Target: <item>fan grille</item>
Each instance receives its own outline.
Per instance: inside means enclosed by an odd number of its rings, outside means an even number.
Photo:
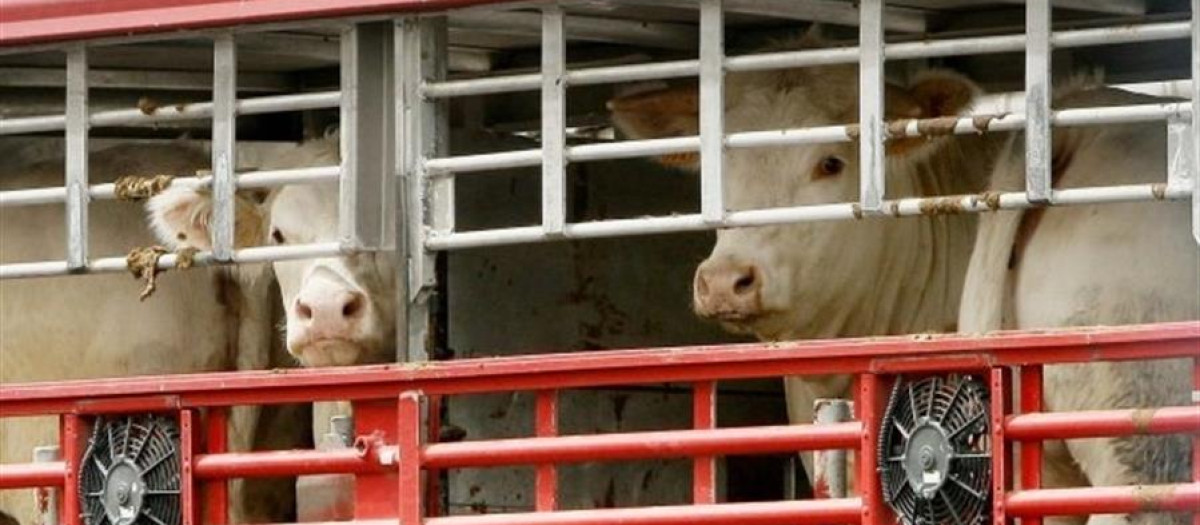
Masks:
[[[88,446],[82,460],[79,487],[83,521],[88,525],[179,525],[182,521],[180,494],[181,468],[179,450],[180,431],[174,419],[148,414],[113,418],[97,417]]]

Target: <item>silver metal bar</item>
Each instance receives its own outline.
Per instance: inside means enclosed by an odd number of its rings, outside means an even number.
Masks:
[[[426,248],[433,250],[449,250],[550,241],[558,239],[580,239],[709,230],[719,228],[753,227],[805,222],[858,219],[864,216],[856,203],[831,204],[728,212],[725,221],[715,225],[705,222],[699,214],[612,220],[567,224],[561,237],[547,237],[540,227],[522,227],[435,234],[428,238]],[[955,213],[977,213],[998,209],[1024,209],[1044,206],[1029,200],[1024,191],[985,195],[967,195],[927,198],[912,198],[884,201],[882,216],[900,217],[927,215],[951,210]],[[1191,194],[1190,190],[1170,192],[1161,183],[1151,184],[1056,190],[1054,202],[1056,206],[1187,199]]]
[[[393,97],[393,22],[386,21],[351,25],[342,33],[341,88],[342,98],[340,135],[342,172],[339,194],[339,218],[340,240],[348,246],[356,248],[378,248],[390,244],[392,188],[390,172],[394,165],[392,135],[395,125],[391,122]]]
[[[1027,123],[1025,133],[1026,191],[1032,201],[1047,202],[1051,196],[1052,133],[1050,121],[1051,109],[1051,44],[1050,40],[1051,12],[1049,0],[1029,0],[1026,4],[1026,14],[1025,90]]]
[[[60,521],[58,512],[61,489],[56,487],[41,487],[36,490],[39,503],[38,507],[39,519],[38,525],[59,525]],[[34,447],[33,460],[38,463],[45,463],[61,461],[61,451],[59,446],[54,445]]]
[[[1200,44],[1200,0],[1192,0],[1191,5],[1192,16],[1191,25],[1191,75],[1192,79],[1191,98],[1193,104],[1191,114],[1192,143],[1191,154],[1191,172],[1193,185],[1192,192],[1192,218],[1193,234],[1196,242],[1200,244],[1200,112],[1196,109],[1200,103],[1200,52],[1196,52]]]
[[[1060,127],[1162,121],[1170,118],[1190,118],[1193,102],[1169,102],[1167,103],[1060,110],[1052,114],[1051,123]],[[566,149],[566,158],[572,162],[598,161],[672,154],[700,151],[700,140],[697,136],[578,145]],[[858,125],[821,127],[733,133],[726,136],[725,145],[729,148],[741,148],[851,142],[858,132]],[[540,162],[540,150],[519,150],[508,152],[437,158],[425,161],[426,169],[442,177],[481,171],[537,166]],[[1021,114],[969,115],[957,118],[951,134],[974,134],[997,131],[1010,131],[1024,129],[1025,117]],[[915,137],[924,135],[920,129],[920,120],[911,120],[902,128],[895,126],[892,131],[896,136]]]
[[[725,137],[724,114],[724,21],[722,0],[700,0],[700,98],[699,102],[700,142],[701,215],[708,222],[718,222],[723,219],[726,211],[724,200],[724,145]]]
[[[565,80],[566,53],[565,17],[561,6],[553,4],[542,7],[541,83],[542,177],[541,183],[542,203],[542,226],[548,235],[559,234],[567,220],[566,161],[565,155],[566,139],[566,84]]]
[[[1103,13],[1131,15],[1141,15],[1146,13],[1145,0],[1054,0],[1053,5],[1056,7]],[[1001,0],[1007,3],[1020,4],[1025,0]]]
[[[129,89],[145,91],[156,90],[170,90],[193,91],[207,90],[211,85],[211,74],[207,72],[163,70],[99,69],[93,68],[89,71],[88,82],[94,89]],[[43,87],[56,88],[65,85],[65,72],[61,69],[50,67],[20,67],[6,66],[0,68],[0,87],[13,87],[36,88]],[[243,75],[241,88],[243,92],[277,93],[293,90],[294,86],[285,73],[259,73]]]
[[[1025,35],[1002,35],[886,44],[883,56],[896,60],[1013,52],[1025,50]],[[1188,22],[1162,22],[1156,23],[1062,31],[1052,34],[1051,41],[1055,48],[1068,48],[1189,38],[1190,28]],[[730,72],[755,71],[826,65],[856,63],[861,52],[860,47],[838,47],[820,49],[759,53],[725,58],[725,69]],[[664,79],[694,76],[699,73],[699,60],[679,60],[665,62],[581,69],[567,72],[567,83],[575,86]],[[426,97],[443,98],[535,90],[540,87],[539,74],[521,74],[433,83],[424,86],[422,92]]]
[[[1196,162],[1192,157],[1192,147],[1194,128],[1192,122],[1181,118],[1171,118],[1166,122],[1167,134],[1167,187],[1172,190],[1183,189],[1190,189],[1193,184],[1192,178],[1195,174]]]
[[[697,36],[693,27],[684,24],[639,20],[627,20],[581,16],[572,16],[566,23],[573,40],[582,41],[639,45],[664,49],[691,50],[695,48]],[[536,13],[512,11],[457,11],[450,14],[449,22],[452,27],[461,27],[476,31],[494,31],[506,34],[520,34],[537,35],[541,30],[542,21]]]
[[[860,181],[859,185],[860,195],[859,203],[863,212],[874,212],[879,210],[886,192],[885,173],[884,81],[883,28],[883,0],[863,0],[860,4],[861,18],[859,36],[861,55],[859,70],[859,116],[861,132],[859,146]]]
[[[199,252],[194,257],[194,266],[200,266],[272,262],[291,260],[333,257],[351,254],[355,251],[345,249],[338,243],[321,243],[315,244],[254,247],[234,251],[232,259],[228,261],[217,260],[210,252]],[[0,265],[0,280],[59,276],[71,273],[65,261],[40,261],[36,262],[15,263]],[[128,271],[125,256],[94,259],[83,273],[122,273]],[[179,257],[175,254],[165,254],[158,260],[158,268],[166,270],[175,268]]]
[[[212,101],[156,107],[153,111],[138,108],[106,111],[93,113],[89,120],[93,127],[131,126],[150,125],[165,122],[208,119],[212,117]],[[286,95],[257,97],[237,101],[237,110],[240,115],[262,114],[338,107],[341,93],[333,91]],[[65,129],[66,122],[65,115],[44,116],[0,119],[0,135],[7,135],[56,131]]]
[[[817,450],[813,452],[814,478],[814,491],[819,487],[824,488],[824,493],[819,496],[823,498],[842,498],[847,496],[847,476],[848,470],[847,451],[843,449]],[[826,425],[846,422],[852,419],[851,403],[843,399],[817,399],[814,404],[814,423],[820,425]]]
[[[725,0],[725,9],[726,13],[785,19],[800,20],[808,22],[853,26],[859,25],[858,13],[852,3],[833,0]],[[915,9],[896,7],[890,7],[887,13],[887,29],[893,31],[919,33],[927,31],[925,12]],[[684,9],[695,9],[697,0],[654,0],[653,5]],[[645,4],[644,0],[605,0],[611,2],[636,6]]]
[[[87,81],[88,59],[87,48],[81,45],[71,46],[67,52],[66,129],[65,174],[67,267],[73,271],[80,271],[88,266],[89,228],[89,206],[88,183],[89,153],[88,142],[89,128],[88,121],[89,93]]]
[[[237,54],[236,43],[231,32],[215,36],[213,43],[213,107],[211,153],[212,183],[212,219],[210,224],[214,257],[222,261],[230,261],[235,245],[235,212],[236,122]]]
[[[246,189],[269,188],[292,184],[312,184],[337,181],[341,170],[339,166],[327,166],[307,168],[251,172],[244,173],[237,175],[238,187]],[[65,187],[48,187],[31,189],[0,191],[0,208],[65,203],[67,193]],[[195,189],[211,189],[212,176],[196,177],[177,178],[172,181],[172,187],[179,187]],[[88,194],[91,200],[115,200],[115,185],[111,183],[91,185],[88,189]]]

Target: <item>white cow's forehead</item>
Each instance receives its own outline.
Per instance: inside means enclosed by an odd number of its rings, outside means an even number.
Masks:
[[[302,233],[312,237],[311,241],[332,239],[336,236],[338,215],[337,210],[337,185],[321,184],[295,185],[282,188],[270,203],[270,220],[273,226],[287,230],[292,233]]]

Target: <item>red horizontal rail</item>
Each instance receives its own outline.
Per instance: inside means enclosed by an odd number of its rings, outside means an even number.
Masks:
[[[66,466],[65,461],[51,462],[26,463],[18,464],[0,464],[0,490],[30,487],[38,487],[61,486],[65,484]]]
[[[283,22],[310,19],[438,10],[492,3],[500,3],[505,0],[182,0],[38,0],[4,0],[0,5],[0,46],[8,46],[114,36],[123,36],[272,22]]]
[[[982,355],[992,366],[1184,357],[1200,357],[1200,321],[1028,333],[1008,333],[971,337],[966,336],[896,337],[610,351],[464,360],[434,363],[420,366],[386,365],[277,371],[241,372],[21,384],[0,386],[0,417],[61,413],[88,412],[88,404],[120,398],[122,406],[132,409],[143,396],[148,407],[161,407],[163,395],[176,396],[172,401],[182,408],[232,405],[392,398],[409,389],[435,395],[711,380],[724,380],[791,375],[875,372],[902,358],[910,369],[914,359],[926,360],[922,369],[933,371],[945,362],[960,362],[963,356]]]
[[[1006,497],[1006,509],[1009,517],[1026,517],[1172,511],[1185,511],[1200,512],[1200,482],[1184,484],[1078,488],[1033,490],[1012,493]]]
[[[668,506],[633,508],[581,510],[552,512],[473,515],[426,519],[425,525],[698,525],[726,525],[733,522],[742,525],[791,525],[799,522],[807,525],[860,523],[863,507],[860,498],[771,502],[767,503],[745,503]]]
[[[1011,440],[1022,441],[1100,437],[1112,437],[1141,434],[1200,433],[1200,409],[1192,406],[1140,409],[1071,412],[1063,413],[1038,413],[1008,417],[1005,428],[1006,437]]]
[[[856,422],[838,424],[727,428],[710,430],[687,430],[568,436],[548,438],[527,438],[436,444],[427,445],[423,453],[422,464],[429,468],[492,467],[497,466],[682,457],[734,454],[763,454],[807,450],[852,448],[858,446],[862,433],[862,425]]]
[[[198,455],[193,459],[193,472],[199,479],[222,479],[264,477],[286,477],[302,475],[351,473],[356,474],[378,472],[387,469],[377,461],[355,449],[351,449],[324,451],[312,450],[300,450],[244,453],[229,453]]]

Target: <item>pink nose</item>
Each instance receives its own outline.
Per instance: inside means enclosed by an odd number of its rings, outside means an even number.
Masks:
[[[333,292],[319,287],[313,290],[305,290],[298,296],[294,306],[296,316],[300,321],[305,331],[309,332],[312,338],[349,338],[355,333],[366,309],[366,298],[362,293],[351,291],[341,291]]]
[[[707,318],[729,321],[743,321],[751,319],[762,313],[762,273],[755,265],[726,262],[715,263],[710,261],[703,264],[697,269],[694,284],[694,309],[697,315]]]

